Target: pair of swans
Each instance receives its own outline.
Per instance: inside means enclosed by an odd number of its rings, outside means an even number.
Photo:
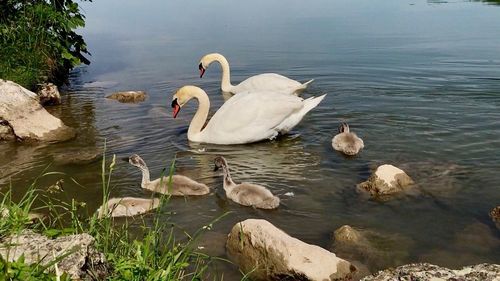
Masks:
[[[201,77],[209,64],[215,61],[221,63],[223,72],[221,88],[225,91],[236,94],[223,104],[204,128],[209,113],[210,103],[208,96],[201,88],[194,86],[184,86],[175,93],[172,101],[173,117],[176,118],[181,108],[193,98],[198,100],[199,106],[190,124],[188,131],[188,140],[195,142],[221,144],[239,144],[250,143],[268,139],[274,139],[277,135],[286,133],[299,123],[306,114],[320,103],[326,95],[304,99],[294,95],[304,89],[312,80],[303,84],[280,75],[270,73],[253,76],[236,86],[230,85],[229,70],[229,65],[226,59],[220,54],[210,54],[203,57],[199,65]]]

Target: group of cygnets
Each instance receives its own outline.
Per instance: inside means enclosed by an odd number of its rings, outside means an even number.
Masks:
[[[253,76],[234,86],[230,83],[230,71],[229,64],[225,57],[219,54],[214,53],[203,56],[198,66],[201,78],[210,64],[215,61],[219,62],[222,68],[221,90],[234,95],[222,105],[205,126],[208,115],[210,104],[208,96],[201,88],[194,86],[185,86],[176,91],[172,99],[173,117],[177,117],[180,110],[190,99],[195,98],[199,103],[198,109],[193,118],[187,133],[189,141],[219,144],[238,144],[249,143],[269,139],[273,139],[280,134],[285,134],[301,121],[305,114],[318,105],[326,95],[304,99],[297,96],[314,80],[302,83],[274,73],[266,73]],[[215,169],[222,169],[224,177],[223,185],[227,198],[241,205],[264,209],[274,209],[278,207],[281,200],[264,186],[250,183],[244,183],[236,184],[231,177],[227,160],[223,156],[218,156],[214,159]],[[181,175],[173,175],[170,183],[170,177],[166,176],[151,181],[149,171],[145,162],[139,155],[135,154],[129,157],[129,163],[139,168],[142,172],[142,178],[141,187],[153,192],[175,196],[191,196],[208,194],[211,190],[208,186]],[[114,217],[125,216],[131,216],[144,213],[159,206],[159,199],[144,199],[129,197],[123,198],[113,198],[98,210],[98,216],[110,215]],[[363,140],[354,133],[350,132],[348,123],[342,123],[339,128],[339,132],[332,140],[332,148],[347,155],[356,155],[364,146]]]

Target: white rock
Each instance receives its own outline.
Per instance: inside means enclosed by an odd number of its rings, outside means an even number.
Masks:
[[[58,262],[58,267],[60,271],[65,272],[73,279],[79,279],[84,278],[86,274],[85,270],[95,266],[103,265],[105,262],[104,256],[93,248],[94,238],[87,234],[83,234],[64,236],[54,239],[50,239],[44,236],[25,229],[20,234],[8,236],[1,241],[0,248],[0,255],[9,261],[17,261],[21,255],[24,255],[26,265],[40,262],[43,266],[49,263],[54,259],[53,254],[56,258],[64,254],[71,253]],[[53,267],[48,269],[53,271]]]
[[[378,167],[374,173],[370,176],[368,180],[362,183],[358,184],[358,188],[362,190],[367,191],[373,196],[379,196],[388,195],[400,192],[407,188],[414,183],[412,179],[402,170],[392,165],[385,164]]]
[[[362,281],[382,281],[405,280],[418,280],[451,281],[459,280],[476,281],[500,281],[500,265],[494,264],[481,264],[465,267],[459,270],[454,270],[426,263],[421,263],[417,264],[410,264],[384,270],[373,275],[363,278]]]
[[[335,254],[315,245],[308,244],[290,236],[267,221],[258,219],[249,219],[236,224],[229,235],[226,246],[229,254],[244,272],[252,272],[251,275],[252,280],[279,280],[286,277],[289,280],[336,280],[344,278],[348,280],[357,269],[347,261],[339,258]]]
[[[75,133],[73,129],[67,126],[59,119],[48,113],[38,102],[38,96],[34,93],[13,82],[0,79],[0,119],[6,121],[12,129],[17,139],[22,140],[51,141],[63,141],[74,137]]]

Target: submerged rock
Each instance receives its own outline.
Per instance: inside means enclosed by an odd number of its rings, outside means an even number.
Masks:
[[[392,165],[385,164],[378,167],[374,173],[368,178],[368,180],[357,185],[358,189],[369,192],[373,197],[391,195],[402,191],[406,189],[415,182],[402,170]]]
[[[232,229],[228,237],[226,246],[229,254],[246,274],[250,272],[251,280],[350,280],[357,269],[351,263],[338,257],[333,253],[318,246],[308,244],[290,236],[267,221],[259,219],[248,219],[236,224]]]
[[[0,141],[4,140],[5,141],[15,140],[15,138],[16,138],[13,130],[10,125],[6,120],[1,120],[0,118]]]
[[[405,280],[425,280],[448,281],[457,281],[461,280],[474,281],[496,281],[500,280],[500,265],[494,264],[480,264],[472,266],[467,266],[458,270],[454,270],[426,263],[419,263],[417,264],[410,264],[380,271],[374,275],[363,278],[362,281],[382,281]]]
[[[17,261],[21,255],[24,255],[24,260],[26,264],[32,264],[40,262],[42,265],[46,265],[58,257],[70,253],[70,254],[57,263],[59,270],[66,273],[73,279],[84,279],[91,272],[94,274],[99,271],[98,268],[106,268],[104,255],[98,252],[93,246],[94,242],[94,238],[87,234],[82,234],[65,236],[54,239],[50,239],[42,235],[33,232],[29,230],[23,230],[20,234],[8,236],[0,241],[0,255],[9,261]],[[54,267],[52,266],[47,270],[54,271]],[[101,274],[106,274],[102,271]]]
[[[146,93],[143,91],[125,91],[121,92],[115,92],[105,98],[112,99],[113,99],[123,103],[136,103],[144,101],[146,98]]]
[[[149,211],[158,207],[161,201],[157,198],[152,199],[148,199],[129,197],[123,197],[121,198],[112,198],[107,201],[106,206],[106,210],[109,216],[114,217],[126,217],[133,216],[145,213]],[[97,209],[98,217],[101,218],[105,216],[105,210],[104,205]]]
[[[499,223],[500,223],[500,206],[499,206],[495,207],[495,208],[491,210],[490,215],[490,216],[494,222]]]
[[[57,86],[52,83],[45,83],[41,85],[41,86],[37,93],[41,105],[57,105],[61,104],[61,97]]]
[[[91,149],[70,150],[59,153],[53,156],[54,162],[59,165],[66,165],[70,164],[79,165],[83,165],[91,163],[101,159],[102,157],[102,153],[96,150],[91,148]]]
[[[353,261],[358,261],[373,270],[401,264],[408,260],[408,250],[413,244],[412,240],[396,235],[386,235],[367,230],[358,230],[348,225],[345,225],[334,231],[334,238],[333,249],[338,256]]]
[[[50,114],[39,104],[37,95],[32,92],[13,82],[0,79],[0,119],[4,120],[3,123],[7,122],[9,126],[18,140],[25,141],[31,140],[38,141],[64,141],[73,138],[76,132],[71,128],[67,126],[59,119]]]

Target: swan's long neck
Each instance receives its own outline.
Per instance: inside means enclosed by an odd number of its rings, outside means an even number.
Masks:
[[[231,92],[233,86],[232,85],[230,79],[230,67],[228,62],[226,58],[223,56],[219,54],[213,54],[212,60],[214,61],[218,61],[220,63],[222,70],[221,89],[225,92]]]
[[[203,91],[196,91],[192,93],[192,97],[196,98],[199,103],[198,109],[195,114],[190,124],[188,131],[188,139],[194,141],[198,140],[196,135],[200,133],[207,119],[210,106],[210,102],[207,94]]]
[[[142,188],[146,188],[146,187],[150,182],[150,174],[149,170],[147,166],[139,166],[140,171],[141,169],[142,175],[142,179],[141,186]]]
[[[223,187],[226,193],[228,193],[233,189],[236,184],[233,181],[230,174],[227,164],[222,166],[224,177]]]

